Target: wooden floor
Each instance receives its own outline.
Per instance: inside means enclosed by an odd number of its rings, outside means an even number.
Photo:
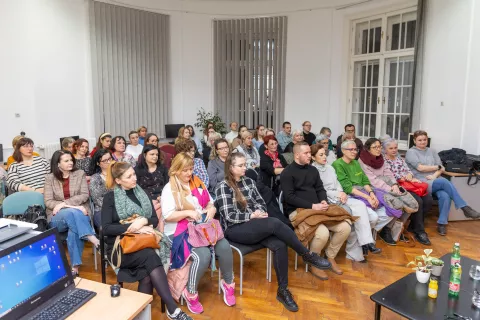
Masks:
[[[294,252],[290,249],[289,287],[295,297],[300,309],[297,313],[288,312],[276,299],[276,291],[277,287],[275,273],[273,272],[271,284],[266,279],[265,249],[249,255],[245,258],[243,295],[239,296],[239,268],[238,255],[234,253],[234,268],[237,285],[237,304],[233,307],[227,307],[218,293],[218,274],[214,273],[214,278],[210,278],[210,272],[206,273],[199,286],[200,299],[206,311],[201,315],[195,315],[193,319],[217,319],[221,320],[246,319],[319,319],[373,319],[374,303],[368,298],[372,294],[411,272],[405,265],[416,255],[420,254],[425,247],[419,244],[400,244],[395,247],[387,246],[380,239],[377,244],[384,252],[379,255],[369,255],[367,264],[356,263],[346,259],[344,250],[340,251],[337,261],[345,273],[340,276],[328,272],[330,280],[322,281],[305,272],[304,263],[299,261],[299,270],[294,270]],[[480,259],[480,221],[451,222],[448,227],[448,235],[444,237],[438,235],[435,230],[436,218],[430,213],[426,221],[426,229],[432,242],[433,255],[439,257],[451,251],[454,242],[460,242],[462,255],[475,259]],[[92,250],[88,247],[84,252],[83,257],[84,264],[80,270],[80,276],[96,281],[101,281],[100,267],[96,273],[93,266]],[[168,319],[160,310],[159,299],[155,292],[152,307],[152,319]],[[403,319],[388,310],[382,309],[382,319]],[[106,282],[111,284],[117,282],[114,273],[109,268]],[[126,288],[136,290],[136,284],[125,284]],[[189,311],[184,305],[182,310]],[[434,207],[433,212],[438,209]]]

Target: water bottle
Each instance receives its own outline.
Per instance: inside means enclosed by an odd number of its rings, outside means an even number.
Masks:
[[[459,243],[455,243],[453,247],[453,249],[451,257],[451,265],[450,267],[452,271],[454,265],[456,264],[460,264],[461,262],[460,249],[460,245]]]

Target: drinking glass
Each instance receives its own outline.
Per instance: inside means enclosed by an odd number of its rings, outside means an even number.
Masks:
[[[480,265],[472,265],[469,272],[470,277],[475,280],[480,280]]]

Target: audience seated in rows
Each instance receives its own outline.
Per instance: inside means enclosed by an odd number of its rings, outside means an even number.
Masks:
[[[108,191],[106,187],[106,182],[107,172],[111,162],[112,158],[110,152],[106,149],[101,149],[96,152],[92,158],[91,163],[91,167],[90,172],[93,173],[90,180],[89,188],[90,192],[90,196],[94,205],[94,211],[93,216],[94,224],[98,229],[101,225],[101,209],[102,211],[104,197]]]
[[[195,157],[195,143],[191,140],[182,140],[175,144],[175,149],[177,154],[180,153],[184,153],[190,156],[194,161],[193,174],[201,180],[208,189],[210,182],[208,172],[202,159]]]
[[[89,156],[89,143],[86,139],[80,138],[73,143],[73,153],[75,157],[75,168],[79,169],[84,171],[87,176],[87,181],[89,181],[91,163],[91,159]]]
[[[358,150],[362,150],[363,148],[363,143],[360,139],[355,136],[355,126],[352,124],[348,124],[344,127],[345,131],[345,132],[337,138],[337,143],[336,152],[337,158],[342,158],[343,154],[341,146],[342,144],[346,139],[350,139],[354,141]],[[360,154],[358,151],[356,159],[357,161],[360,155]]]
[[[225,178],[216,189],[215,193],[226,238],[234,242],[247,245],[255,245],[260,243],[274,252],[273,263],[278,283],[277,298],[289,311],[298,311],[298,306],[288,288],[288,252],[287,245],[301,255],[304,261],[316,268],[329,269],[331,265],[327,260],[322,258],[315,253],[310,252],[298,239],[292,230],[278,219],[268,217],[266,206],[252,179],[245,177],[246,167],[246,160],[244,154],[236,152],[230,155],[225,161]]]
[[[263,143],[264,143],[263,139],[265,136],[265,126],[260,124],[260,125],[257,126],[253,135],[253,139],[252,140],[255,147],[258,150]]]
[[[142,153],[143,145],[139,143],[139,136],[137,131],[130,131],[129,136],[129,144],[126,148],[125,152],[129,154],[133,157],[135,161],[137,161],[140,154]]]
[[[12,141],[12,146],[14,153],[16,148],[16,147],[19,140],[25,137],[26,136],[21,135],[17,135],[19,136],[14,137]],[[11,164],[16,161],[13,156],[14,155],[12,155],[7,158],[6,170],[7,169],[8,169]],[[35,156],[40,157],[40,154],[36,153],[38,152],[33,152],[33,154],[31,155]]]
[[[438,154],[432,149],[427,147],[428,141],[428,136],[425,131],[419,130],[414,132],[414,140],[415,146],[409,149],[406,154],[405,160],[414,175],[414,177],[428,184],[428,191],[438,197],[439,201],[439,218],[437,222],[437,230],[440,235],[446,235],[446,227],[448,223],[448,218],[452,200],[456,208],[462,210],[466,217],[476,219],[480,219],[480,213],[470,207],[460,195],[453,184],[448,180],[440,176],[445,170]]]
[[[41,157],[33,155],[34,143],[30,138],[24,137],[17,141],[15,151],[14,149],[13,157],[15,161],[10,165],[8,169],[7,184],[9,189],[14,192],[23,191],[36,191],[43,194],[44,192],[45,176],[50,173],[50,165],[47,160]]]
[[[379,254],[382,250],[375,247],[374,241],[371,230],[372,226],[369,220],[369,214],[366,206],[362,201],[352,198],[346,194],[337,178],[335,170],[331,165],[327,163],[326,147],[319,144],[311,145],[311,154],[313,159],[312,166],[318,170],[319,174],[327,195],[327,200],[329,204],[335,204],[340,206],[350,213],[354,217],[360,217],[353,224],[355,231],[351,233],[347,241],[346,252],[348,259],[361,262],[367,262],[364,258],[363,252],[368,253],[369,251],[375,254]]]
[[[104,133],[100,135],[97,141],[97,143],[93,150],[90,153],[90,157],[94,157],[93,156],[97,150],[104,149],[110,149],[110,147],[112,136],[110,133]]]
[[[293,139],[291,132],[292,127],[290,122],[285,121],[282,125],[282,129],[276,136],[277,139],[279,144],[282,151],[283,152],[287,146],[287,145],[291,143]]]
[[[213,194],[215,193],[215,189],[220,182],[224,180],[224,174],[225,162],[228,156],[231,152],[228,142],[222,138],[215,140],[211,153],[210,160],[207,167],[207,170],[210,182],[209,191]]]
[[[122,136],[116,136],[111,140],[110,149],[113,160],[119,162],[127,162],[131,164],[133,168],[134,167],[136,166],[136,161],[133,157],[133,156],[125,152],[126,148],[126,141],[124,137]]]
[[[282,155],[278,153],[277,149],[278,147],[278,143],[277,139],[273,136],[266,136],[264,139],[264,143],[266,146],[266,151],[260,154],[260,171],[259,175],[264,185],[275,191],[278,196],[279,192],[278,187],[279,183],[279,177],[284,169],[288,164]]]
[[[398,153],[398,144],[396,140],[386,137],[382,144],[383,153],[383,157],[389,168],[393,174],[396,181],[399,183],[407,181],[416,183],[422,181],[416,179],[403,158]],[[424,245],[431,245],[430,241],[424,227],[424,221],[426,213],[429,212],[432,206],[433,202],[432,194],[427,192],[427,193],[421,196],[412,191],[407,190],[415,199],[418,204],[418,211],[410,216],[410,223],[407,230],[412,233],[417,241]]]
[[[79,267],[82,263],[82,255],[84,247],[84,241],[90,241],[94,246],[98,248],[99,242],[91,225],[89,197],[89,191],[85,173],[83,170],[77,170],[75,166],[75,158],[71,152],[63,150],[59,150],[54,153],[51,160],[51,172],[45,176],[44,199],[49,226],[52,228],[56,227],[60,233],[67,232],[67,244],[73,276],[78,275],[78,271]]]
[[[159,221],[151,201],[146,193],[137,185],[135,171],[128,162],[116,162],[111,164],[107,172],[107,188],[114,190],[106,194],[102,211],[102,223],[103,233],[106,237],[106,251],[111,263],[119,268],[117,278],[119,282],[139,282],[138,291],[149,295],[153,295],[153,287],[166,305],[167,316],[171,319],[191,319],[176,305],[169,288],[163,264],[168,262],[167,254],[163,254],[161,258],[152,248],[147,248],[128,254],[121,253],[121,257],[116,250],[112,256],[112,253],[116,237],[128,232],[155,234],[154,228],[158,225]],[[140,216],[130,223],[129,220],[134,216]]]
[[[343,157],[336,160],[332,165],[336,171],[337,177],[345,193],[357,199],[362,201],[366,204],[370,222],[374,229],[379,232],[382,239],[387,239],[387,243],[395,242],[392,237],[390,228],[386,226],[392,221],[394,217],[388,216],[385,207],[381,205],[367,177],[361,168],[356,158],[358,151],[354,141],[345,141],[341,146]],[[363,250],[371,250],[371,247],[367,247]]]
[[[139,144],[141,144],[143,146],[145,143],[145,139],[148,131],[147,127],[143,126],[140,126],[137,130],[137,131],[139,138]]]
[[[302,130],[294,130],[292,134],[292,141],[287,145],[283,151],[285,153],[293,153],[293,146],[299,142],[304,141],[304,135]]]
[[[224,293],[224,302],[229,306],[235,305],[236,301],[234,293],[235,287],[233,280],[233,260],[232,251],[228,242],[224,237],[211,246],[201,247],[194,247],[195,243],[189,243],[185,232],[188,228],[188,224],[194,222],[209,221],[214,218],[216,211],[213,201],[206,187],[200,179],[192,174],[194,165],[192,157],[184,153],[178,153],[174,159],[169,172],[170,180],[163,189],[161,200],[163,217],[165,221],[164,233],[173,241],[171,257],[172,262],[171,269],[181,268],[186,264],[188,255],[192,261],[186,286],[182,292],[182,296],[185,300],[190,311],[195,314],[203,313],[203,307],[199,300],[198,287],[200,280],[210,265],[215,263],[215,256],[218,259],[223,278],[221,282],[221,288]]]
[[[311,150],[307,142],[300,142],[294,146],[294,161],[281,174],[281,186],[285,201],[285,213],[289,218],[295,228],[295,232],[304,245],[308,245],[309,249],[321,256],[322,251],[329,240],[330,232],[333,233],[328,246],[325,250],[325,254],[331,265],[331,270],[338,275],[344,274],[336,263],[335,258],[343,244],[349,236],[352,224],[349,212],[334,204],[329,205],[327,201],[327,195],[317,169],[311,165]],[[327,280],[328,276],[324,270],[313,268],[309,270],[313,275],[322,280]]]
[[[247,163],[247,169],[251,169],[255,170],[259,167],[260,163],[260,157],[259,153],[253,143],[253,139],[252,132],[246,131],[241,135],[242,144],[238,145],[232,152],[239,152],[245,155]]]
[[[308,143],[308,145],[312,145],[314,142],[315,144],[316,136],[315,134],[311,132],[311,122],[309,121],[305,121],[302,125],[303,131],[302,129],[302,134],[304,138],[303,141],[304,141]]]
[[[239,134],[238,129],[238,123],[234,121],[230,123],[230,131],[225,135],[225,139],[227,140],[230,145]]]

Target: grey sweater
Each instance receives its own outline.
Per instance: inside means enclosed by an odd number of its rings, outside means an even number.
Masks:
[[[434,150],[430,148],[426,148],[425,150],[421,150],[416,147],[412,147],[407,151],[406,155],[405,160],[407,164],[413,173],[415,178],[420,180],[429,184],[428,190],[431,194],[432,185],[434,180],[429,180],[425,177],[432,174],[437,170],[429,172],[421,172],[417,170],[419,164],[431,166],[438,165],[442,165],[441,159],[438,155]]]
[[[312,166],[313,165],[318,171],[324,187],[327,193],[328,202],[334,204],[340,204],[339,193],[344,191],[338,180],[335,170],[331,165],[327,164],[323,166],[313,162]]]
[[[221,161],[218,157],[214,159],[209,161],[207,169],[207,172],[210,180],[208,188],[211,194],[215,194],[215,190],[217,186],[220,182],[224,180],[224,172],[225,162]]]

